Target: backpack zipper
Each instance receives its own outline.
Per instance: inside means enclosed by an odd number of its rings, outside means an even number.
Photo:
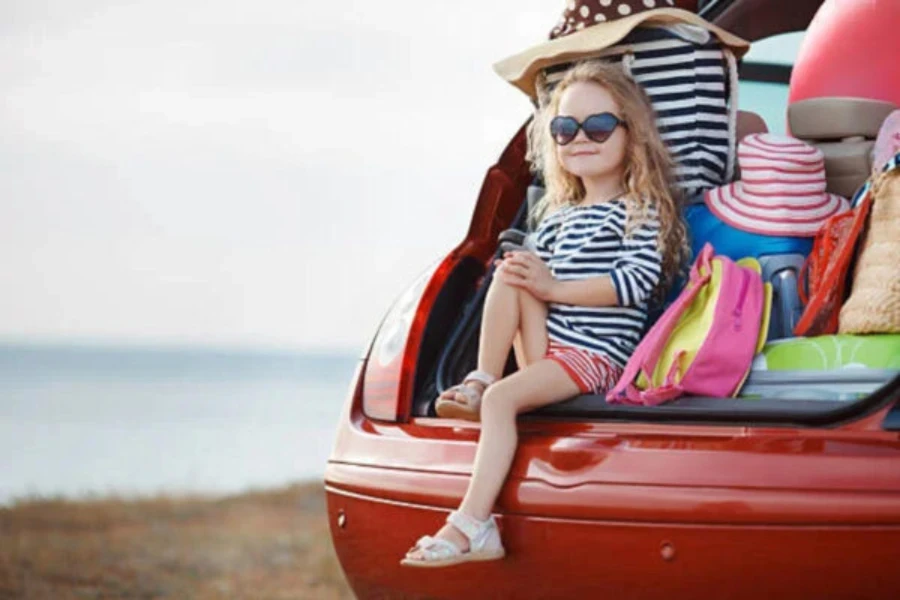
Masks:
[[[740,325],[740,321],[747,292],[750,282],[750,277],[746,270],[738,265],[742,278],[739,291],[739,297],[736,305],[733,311],[734,323],[734,327],[738,332],[741,328]]]

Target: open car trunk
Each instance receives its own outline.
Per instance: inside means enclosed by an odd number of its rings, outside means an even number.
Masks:
[[[534,411],[523,418],[548,418],[688,422],[711,422],[797,426],[832,426],[864,416],[893,403],[894,407],[885,426],[900,428],[900,370],[893,368],[859,368],[848,369],[776,371],[752,370],[744,389],[749,397],[728,398],[684,397],[656,407],[611,406],[601,395],[584,395]],[[524,127],[510,144],[486,178],[476,208],[467,242],[455,251],[463,256],[444,284],[429,318],[417,366],[412,411],[415,416],[434,415],[433,400],[444,390],[462,380],[466,373],[475,368],[483,303],[493,275],[492,259],[495,255],[497,234],[506,228],[526,229],[527,206],[534,196],[529,166],[524,157]],[[822,0],[799,0],[788,5],[778,0],[712,0],[701,5],[701,15],[750,40],[806,28]],[[515,371],[516,364],[510,355],[506,374]],[[790,393],[778,393],[785,383],[790,383]],[[775,14],[779,18],[750,18]]]
[[[765,371],[752,373],[742,390],[757,388],[757,397],[718,398],[686,396],[656,407],[640,407],[608,404],[603,395],[583,395],[533,411],[523,418],[553,418],[680,422],[708,422],[781,425],[786,426],[833,426],[862,417],[900,399],[900,370],[855,368],[827,371]],[[492,278],[493,268],[485,271],[479,260],[467,259],[462,262],[447,281],[431,316],[426,337],[430,341],[423,348],[416,379],[413,414],[417,416],[433,415],[433,402],[440,392],[457,383],[476,366],[481,313],[487,289]],[[767,397],[767,382],[771,388],[787,382],[793,391],[790,397]],[[507,365],[507,374],[513,372],[516,367],[512,354]],[[841,391],[842,387],[867,391],[859,394]],[[900,422],[900,405],[890,418]],[[834,394],[822,394],[822,389],[833,388]],[[765,381],[778,377],[778,384]]]

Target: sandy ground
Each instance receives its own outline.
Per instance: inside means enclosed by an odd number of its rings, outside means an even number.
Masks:
[[[49,500],[20,501],[8,508],[0,508],[0,598],[69,599],[232,599],[334,599],[353,598],[341,572],[327,529],[324,493],[320,482],[271,491],[253,492],[225,498],[171,497],[131,500],[109,498],[83,501]]]

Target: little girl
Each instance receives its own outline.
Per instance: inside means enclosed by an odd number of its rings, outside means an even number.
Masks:
[[[600,394],[614,385],[646,326],[648,302],[661,296],[686,256],[687,246],[679,206],[671,190],[671,160],[657,132],[652,106],[640,87],[616,66],[589,60],[573,67],[553,92],[549,104],[536,114],[529,133],[532,160],[542,171],[547,192],[535,212],[540,224],[536,232],[536,253],[521,251],[506,253],[499,262],[485,301],[479,348],[478,369],[437,398],[437,415],[480,420],[482,425],[471,481],[461,504],[435,536],[423,536],[400,563],[407,566],[431,567],[502,558],[505,553],[491,511],[512,463],[517,443],[516,414],[586,393]],[[520,370],[500,380],[511,347]]]

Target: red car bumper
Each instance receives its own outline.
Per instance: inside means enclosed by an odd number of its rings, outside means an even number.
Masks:
[[[589,512],[634,498],[638,504],[656,505],[657,515],[693,514],[679,521],[587,519],[505,512],[499,519],[507,556],[504,560],[435,570],[401,567],[398,561],[419,536],[436,531],[448,511],[443,492],[464,490],[468,477],[457,474],[439,474],[331,463],[326,474],[329,519],[335,548],[350,583],[359,598],[667,598],[893,598],[900,597],[900,493],[809,493],[801,491],[782,491],[586,485],[573,489],[556,489],[541,481],[508,482],[500,501],[545,495],[571,499],[556,506],[579,504],[592,497],[598,501]],[[824,522],[840,512],[847,516],[841,524]],[[434,504],[410,502],[432,496]],[[770,523],[759,522],[764,513]]]

